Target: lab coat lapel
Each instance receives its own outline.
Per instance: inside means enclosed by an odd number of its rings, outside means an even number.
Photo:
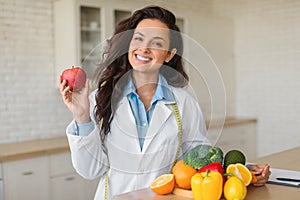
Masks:
[[[134,138],[138,140],[138,136],[134,117],[130,107],[129,103],[126,98],[123,98],[120,102],[118,106],[117,110],[114,116],[114,120],[116,121],[116,124],[119,128],[121,130],[125,133],[132,136]]]
[[[152,140],[166,122],[167,120],[170,116],[172,112],[172,108],[167,107],[166,102],[160,101],[159,101],[155,107],[154,111],[152,115],[151,120],[147,133],[144,144],[143,148],[143,152],[145,152]]]

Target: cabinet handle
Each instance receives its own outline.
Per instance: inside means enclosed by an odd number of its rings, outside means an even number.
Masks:
[[[71,181],[75,179],[75,177],[68,177],[64,179],[67,181]]]
[[[21,174],[25,176],[35,174],[31,171],[27,171],[29,172],[24,172]]]

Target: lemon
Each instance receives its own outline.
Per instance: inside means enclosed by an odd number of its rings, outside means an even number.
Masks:
[[[235,175],[237,177],[243,181],[246,186],[247,186],[251,183],[252,179],[252,174],[248,168],[245,165],[238,163],[234,164],[231,164],[227,167],[226,172],[226,173]]]
[[[245,199],[245,198],[247,194],[247,190],[246,186],[238,177],[234,176],[232,176],[225,182],[224,189],[224,197],[228,200],[241,200]]]
[[[235,150],[231,150],[226,153],[224,159],[224,169],[226,170],[227,167],[231,164],[233,164],[240,163],[244,165],[246,162],[246,158],[244,154],[240,150],[234,149]]]

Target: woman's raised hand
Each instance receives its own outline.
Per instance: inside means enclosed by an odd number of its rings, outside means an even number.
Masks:
[[[86,80],[84,88],[83,88],[79,91],[71,91],[69,87],[67,84],[66,80],[62,80],[62,77],[59,78],[60,91],[63,101],[68,108],[73,114],[73,116],[77,123],[81,124],[84,123],[88,123],[90,120],[90,111],[89,92],[89,81],[88,79]]]

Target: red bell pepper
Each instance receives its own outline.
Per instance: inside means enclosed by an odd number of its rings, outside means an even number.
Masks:
[[[216,162],[212,162],[214,163],[211,163],[203,167],[198,170],[198,173],[205,172],[208,170],[211,171],[218,172],[222,175],[224,174],[224,170],[221,164],[222,163]],[[226,179],[223,175],[223,183],[225,183]]]

